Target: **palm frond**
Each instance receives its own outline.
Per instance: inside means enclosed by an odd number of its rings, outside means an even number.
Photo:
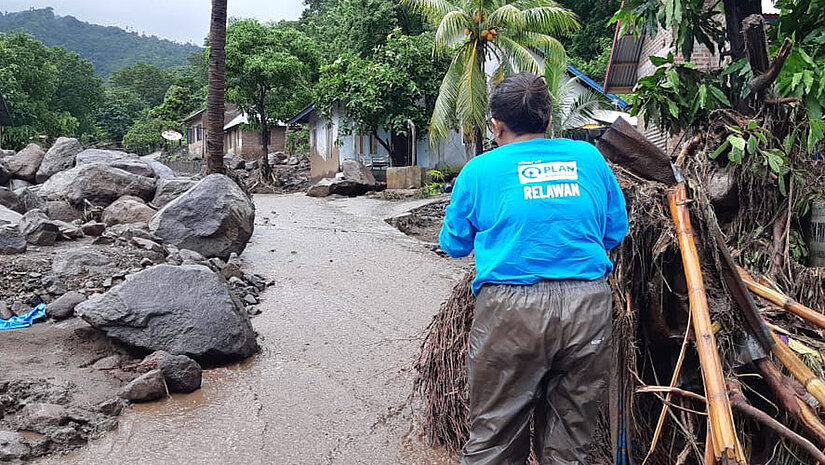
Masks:
[[[436,143],[440,140],[445,140],[454,126],[454,122],[456,113],[456,105],[459,83],[464,73],[466,53],[456,53],[441,83],[440,90],[435,103],[433,113],[430,120],[429,130],[431,135],[431,143]]]
[[[550,35],[533,32],[524,32],[511,38],[535,54],[542,57],[549,65],[564,67],[568,59],[563,45],[556,39]]]
[[[502,34],[497,37],[495,41],[490,44],[501,50],[502,60],[510,59],[519,71],[525,71],[535,73],[540,73],[543,68],[537,57],[529,50],[516,41]]]
[[[473,19],[465,11],[455,10],[449,12],[443,17],[438,26],[435,37],[434,46],[434,51],[438,54],[443,54],[456,42],[460,40],[464,35],[465,29],[472,29],[474,26]]]
[[[575,97],[570,96],[572,101],[566,103],[561,112],[562,116],[562,120],[559,128],[562,134],[574,129],[579,128],[593,121],[593,117],[596,111],[603,108],[603,99],[596,93],[586,89],[582,93]]]
[[[515,73],[514,67],[512,65],[512,61],[503,57],[499,57],[498,61],[499,65],[493,73],[491,81],[492,87],[495,87],[503,81],[506,77],[511,75]]]
[[[540,6],[523,10],[526,24],[526,30],[528,31],[556,36],[566,36],[580,29],[580,25],[575,14],[571,11],[553,2],[547,2],[553,4],[549,6]]]
[[[512,28],[516,30],[520,30],[526,28],[526,19],[521,10],[511,4],[504,4],[488,16],[486,23],[486,27],[489,29],[496,27]]]
[[[456,115],[462,124],[462,128],[471,138],[475,138],[474,129],[486,127],[487,99],[487,86],[485,73],[480,66],[477,47],[479,42],[474,42],[472,46],[466,48],[465,68],[464,73],[459,82],[456,103]]]
[[[401,5],[409,7],[412,12],[422,15],[428,22],[435,26],[439,24],[441,21],[449,12],[459,10],[452,2],[445,0],[401,0]]]

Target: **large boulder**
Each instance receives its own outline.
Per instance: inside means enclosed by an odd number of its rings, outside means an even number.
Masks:
[[[150,166],[154,172],[156,179],[170,179],[175,178],[175,173],[171,168],[157,160],[152,158],[146,157],[141,157],[141,160]]]
[[[58,298],[47,306],[47,314],[56,319],[63,319],[72,316],[75,308],[78,304],[86,300],[86,296],[76,291],[70,291]]]
[[[39,194],[39,186],[32,186],[18,189],[13,191],[17,196],[21,204],[23,210],[27,211],[35,209],[46,210],[46,204]]]
[[[158,265],[127,277],[125,282],[114,287],[107,293],[77,305],[75,313],[93,326],[103,331],[109,336],[128,345],[149,351],[163,350],[176,355],[186,355],[197,360],[229,360],[249,357],[258,349],[254,332],[242,306],[231,294],[227,284],[208,268],[200,265],[186,266]]]
[[[0,226],[5,225],[18,225],[22,217],[23,216],[19,213],[1,205],[0,206]]]
[[[76,208],[64,200],[54,200],[45,202],[42,208],[52,220],[67,222],[71,222],[84,219],[84,215],[82,211]]]
[[[76,158],[79,153],[83,151],[83,148],[77,139],[71,138],[60,137],[54,144],[45,154],[35,176],[35,181],[39,184],[44,182],[57,173],[74,167]]]
[[[106,206],[122,196],[127,195],[133,195],[149,201],[153,196],[155,188],[155,180],[149,177],[137,175],[114,167],[102,164],[79,164],[75,168],[55,174],[40,188],[39,195],[48,200],[66,200],[75,205],[81,204],[85,200],[93,204]]]
[[[12,191],[4,187],[0,187],[0,205],[19,213],[25,213],[25,210],[22,205],[18,196]]]
[[[354,196],[361,195],[369,191],[372,187],[364,184],[360,184],[350,180],[333,178],[324,178],[309,188],[307,195],[311,197],[326,197],[334,194],[346,196]]]
[[[94,149],[87,149],[77,155],[76,162],[78,166],[89,164],[102,164],[129,172],[141,176],[155,178],[155,171],[150,164],[141,159],[136,155],[118,151]]]
[[[6,225],[0,225],[0,255],[6,255],[24,253],[27,248],[27,243],[25,238],[16,226]]]
[[[197,181],[187,178],[180,178],[166,179],[160,178],[157,182],[157,187],[154,198],[150,203],[153,207],[160,209],[169,203],[182,195],[197,183]]]
[[[353,159],[345,159],[341,164],[344,180],[355,182],[355,183],[372,187],[376,185],[376,181],[371,171],[361,161]]]
[[[4,160],[4,158],[0,157],[0,185],[5,185],[9,183],[11,179],[11,173],[9,173],[8,168]]]
[[[102,215],[102,220],[107,226],[111,226],[119,224],[142,223],[148,223],[157,211],[147,205],[142,199],[132,196],[123,196],[104,209]]]
[[[9,172],[12,177],[25,180],[31,182],[35,182],[36,174],[46,153],[36,144],[32,143],[16,154],[10,157],[6,157],[4,160]]]
[[[49,246],[53,245],[61,234],[59,225],[54,222],[44,213],[37,209],[29,211],[22,216],[19,225],[20,232],[25,236],[28,243],[34,245]]]
[[[155,214],[149,224],[150,231],[167,243],[178,247],[196,251],[208,258],[217,257],[227,259],[232,252],[239,254],[243,251],[253,232],[255,213],[254,205],[234,181],[225,175],[213,174],[203,179],[183,195],[168,204]]]

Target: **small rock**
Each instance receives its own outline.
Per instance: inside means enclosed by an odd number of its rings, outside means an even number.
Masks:
[[[118,416],[121,412],[123,408],[123,401],[119,398],[112,398],[97,404],[97,411],[104,415],[113,416]]]
[[[194,262],[199,263],[206,261],[206,259],[203,255],[197,252],[187,249],[180,249],[179,254],[182,260],[190,260]]]
[[[264,291],[267,286],[266,282],[265,282],[264,278],[256,274],[246,275],[246,280],[260,291]]]
[[[167,387],[160,369],[155,369],[144,374],[134,380],[125,386],[118,396],[132,402],[146,402],[162,398],[167,395]]]
[[[244,287],[244,283],[242,279],[241,279],[237,277],[233,276],[229,278],[228,282],[232,287],[239,288]]]
[[[114,244],[115,240],[115,239],[111,237],[101,236],[99,237],[98,237],[92,241],[92,245],[110,245]]]
[[[56,429],[48,434],[48,438],[55,443],[70,446],[77,446],[86,442],[80,432],[76,428],[69,425]]]
[[[154,263],[151,259],[146,258],[142,258],[140,262],[140,265],[145,268],[145,267],[149,267],[155,264]]]
[[[83,219],[83,212],[75,208],[65,201],[59,200],[55,201],[48,201],[44,203],[42,210],[47,214],[50,219],[59,221],[70,222]]]
[[[102,284],[103,287],[108,289],[108,288],[112,287],[113,283],[113,281],[111,277],[107,278],[106,278]]]
[[[26,315],[32,311],[32,307],[22,302],[14,302],[11,307],[11,312],[16,316],[20,317]]]
[[[0,225],[0,255],[7,255],[24,253],[27,248],[27,243],[25,238],[16,226]]]
[[[243,299],[245,303],[249,304],[250,305],[254,305],[258,304],[258,301],[256,297],[250,294],[246,294]]]
[[[122,358],[119,354],[115,354],[103,358],[94,363],[91,368],[95,370],[110,370],[115,369],[120,367]]]
[[[7,320],[14,316],[14,314],[9,308],[5,301],[0,301],[0,319],[5,320]]]
[[[21,219],[19,226],[21,234],[25,236],[28,243],[33,245],[50,246],[54,244],[57,239],[60,232],[59,226],[48,218],[45,213],[37,209],[28,211]]]
[[[53,318],[58,319],[62,319],[67,318],[73,315],[74,309],[78,304],[86,300],[86,296],[74,290],[63,295],[47,306],[47,314]]]
[[[219,270],[223,269],[226,265],[225,261],[219,258],[212,258],[210,259],[209,260],[210,266],[214,269]]]
[[[247,314],[251,316],[255,316],[260,314],[261,312],[261,310],[256,306],[251,306],[247,308]]]
[[[81,229],[84,234],[88,236],[100,236],[106,228],[106,224],[99,222],[91,221],[82,225]]]
[[[170,355],[161,359],[159,363],[159,368],[162,373],[170,392],[176,392],[187,393],[192,392],[200,388],[202,380],[202,371],[200,365],[192,359],[183,355]]]
[[[240,269],[238,265],[232,264],[228,264],[222,268],[219,273],[224,279],[228,280],[233,277],[237,277],[237,278],[242,280],[244,276],[243,272]]]
[[[161,253],[161,255],[164,251],[163,247],[158,243],[151,240],[138,237],[133,237],[132,242],[137,246],[142,249],[147,250],[154,252]]]
[[[58,226],[60,233],[64,238],[69,240],[83,237],[84,235],[81,228],[71,223],[67,223],[62,221],[53,221]]]
[[[52,264],[52,270],[55,275],[62,277],[72,277],[87,274],[102,275],[100,274],[110,275],[116,271],[116,270],[110,258],[90,247],[85,247],[76,249],[55,258]]]
[[[31,182],[35,182],[36,173],[46,153],[36,144],[33,143],[28,145],[22,150],[13,156],[4,159],[8,171],[13,177],[25,180]]]
[[[30,453],[30,448],[22,434],[12,431],[4,431],[0,430],[0,462],[7,462],[15,460],[21,460],[27,458]]]
[[[0,205],[21,214],[25,213],[25,210],[17,195],[11,190],[6,188],[0,187]]]
[[[149,355],[144,358],[141,362],[141,364],[148,365],[153,365],[154,367],[158,367],[161,361],[167,357],[171,355],[168,351],[160,350],[156,350]]]
[[[69,419],[69,415],[65,408],[59,405],[46,403],[30,403],[23,407],[18,416],[18,422],[21,428],[28,431],[32,431],[44,434],[51,430],[67,423]]]

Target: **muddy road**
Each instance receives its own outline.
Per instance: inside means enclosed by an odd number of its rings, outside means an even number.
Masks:
[[[124,413],[118,430],[66,457],[54,456],[35,462],[41,464],[371,464],[452,464],[451,460],[423,444],[411,421],[414,414],[408,402],[413,375],[411,365],[420,343],[420,335],[455,281],[461,277],[460,264],[440,258],[419,243],[385,224],[384,219],[420,205],[423,201],[395,202],[361,198],[326,201],[298,195],[256,197],[257,215],[255,235],[244,254],[247,270],[275,280],[276,284],[264,293],[260,314],[252,322],[260,337],[262,352],[243,364],[205,371],[202,391],[156,403],[137,406]]]

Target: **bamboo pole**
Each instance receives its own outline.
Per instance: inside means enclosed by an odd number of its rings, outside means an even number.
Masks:
[[[773,348],[773,353],[791,373],[820,404],[825,406],[825,385],[793,352],[781,339],[779,339],[775,332],[771,330],[771,333],[775,341]]]
[[[712,327],[698,254],[689,215],[685,185],[681,183],[670,189],[668,196],[668,203],[677,233],[687,285],[693,326],[696,337],[696,345],[702,370],[703,379],[708,405],[709,422],[715,462],[730,463],[745,463],[744,455],[736,433],[718,350]]]
[[[757,282],[744,270],[740,268],[739,271],[742,278],[748,288],[754,293],[776,305],[825,330],[825,315],[822,314],[792,299],[783,293],[767,287]]]

